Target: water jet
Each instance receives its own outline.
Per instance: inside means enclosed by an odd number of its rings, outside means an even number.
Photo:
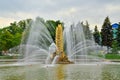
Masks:
[[[105,50],[105,48],[103,47],[101,47],[95,43],[93,39],[86,39],[83,30],[84,27],[83,27],[79,21],[76,25],[74,24],[73,24],[70,26],[64,26],[64,30],[63,27],[63,25],[59,24],[56,28],[55,30],[49,29],[52,31],[50,31],[47,29],[52,27],[51,26],[47,24],[44,20],[38,17],[37,17],[35,21],[32,21],[30,25],[29,26],[29,30],[25,29],[28,31],[29,31],[29,35],[27,36],[26,43],[22,43],[21,46],[22,49],[20,49],[21,53],[22,53],[24,62],[38,62],[44,64],[67,64],[75,62],[73,63],[77,64],[82,63],[99,62],[103,61],[104,58],[98,56],[98,54]],[[55,40],[53,40],[53,38],[50,33],[52,33],[51,32],[55,34]],[[26,39],[26,36],[22,37],[24,38],[25,37]]]

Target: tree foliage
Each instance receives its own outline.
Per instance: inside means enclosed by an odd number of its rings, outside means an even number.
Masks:
[[[102,26],[101,33],[102,42],[102,46],[107,46],[108,48],[112,46],[112,40],[113,42],[112,37],[113,39],[112,28],[111,23],[109,19],[109,17],[106,17]]]
[[[6,30],[1,33],[3,33],[0,37],[0,43],[1,49],[5,51],[11,48],[12,46],[13,48],[13,43],[12,45],[13,42],[12,41],[14,37],[9,31]]]
[[[15,22],[9,24],[11,25],[2,29],[0,29],[0,51],[6,51],[13,47],[18,46],[21,42],[22,34],[26,27],[26,21],[29,21],[31,19],[26,19],[28,20],[24,20],[17,22],[19,23]]]
[[[98,31],[97,24],[94,29],[94,31],[93,36],[96,43],[100,45],[101,44],[100,40],[101,36],[100,38],[100,32]]]

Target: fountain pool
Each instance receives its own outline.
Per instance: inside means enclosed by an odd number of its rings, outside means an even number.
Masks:
[[[0,80],[120,80],[120,75],[119,77],[120,71],[120,64],[69,64],[65,65],[61,64],[49,65],[36,64],[32,65],[34,64],[28,64],[30,65],[19,66],[21,65],[17,66],[1,66],[0,69]]]

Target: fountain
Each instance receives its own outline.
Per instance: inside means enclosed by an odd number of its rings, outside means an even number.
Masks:
[[[83,28],[80,22],[76,25],[72,24],[71,26],[64,27],[64,31],[62,28],[62,26],[63,25],[59,24],[56,29],[56,32],[55,43],[51,36],[49,30],[48,31],[47,27],[51,27],[47,25],[44,20],[38,17],[36,20],[31,22],[31,25],[29,25],[29,35],[27,37],[27,41],[23,41],[27,43],[23,43],[24,47],[21,48],[25,51],[21,50],[23,55],[24,55],[24,62],[37,62],[49,64],[53,64],[57,63],[58,64],[73,63],[81,63],[94,62],[98,62],[102,61],[103,58],[99,57],[98,58],[98,54],[104,49],[94,43],[94,40],[90,39],[85,39],[85,34],[84,36]],[[24,36],[25,37],[26,39],[26,36]]]

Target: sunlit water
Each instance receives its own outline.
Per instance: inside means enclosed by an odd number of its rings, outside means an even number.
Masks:
[[[76,64],[62,65],[58,64],[60,65],[55,64],[57,65],[43,65],[33,64],[35,65],[30,64],[32,65],[20,66],[8,66],[0,67],[0,80],[120,80],[120,64],[113,64],[115,65],[107,64]]]

